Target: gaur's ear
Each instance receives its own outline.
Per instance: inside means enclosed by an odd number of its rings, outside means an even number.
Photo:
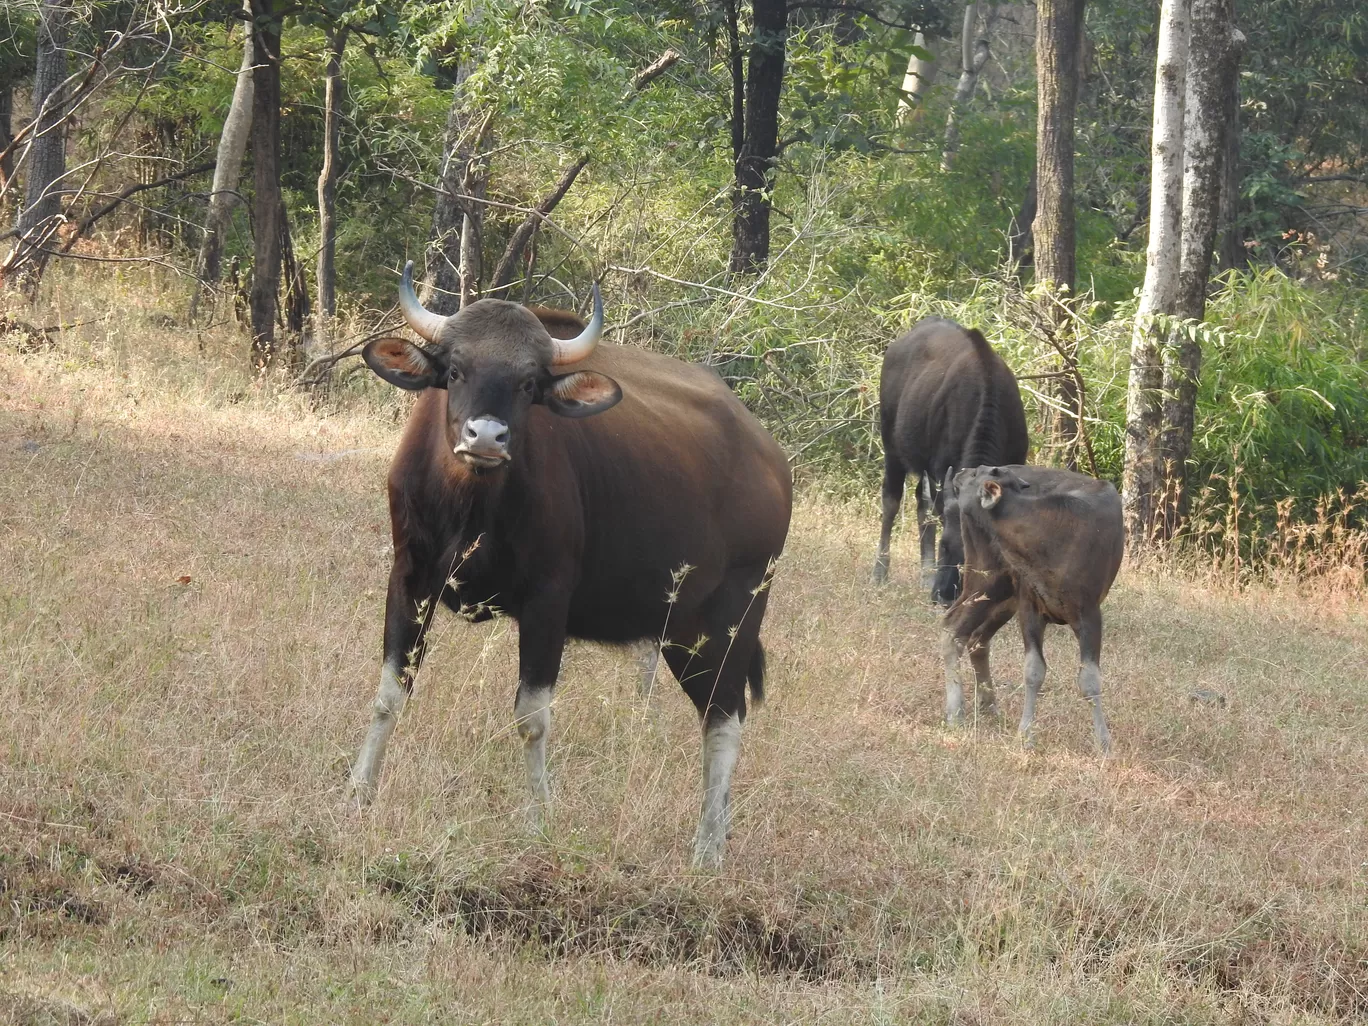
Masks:
[[[955,487],[954,482],[956,470],[954,466],[949,466],[946,471],[942,487],[943,493],[953,499],[958,498],[958,493]]]
[[[362,353],[364,361],[382,379],[402,389],[420,391],[430,387],[445,387],[447,367],[441,358],[402,338],[396,337],[386,337],[367,343]]]
[[[623,393],[618,383],[608,376],[592,371],[578,371],[552,378],[542,392],[540,401],[550,410],[558,415],[570,418],[580,418],[600,413],[616,405],[622,398]]]
[[[1002,492],[1001,486],[997,481],[990,479],[983,482],[980,487],[979,497],[981,506],[985,509],[990,509],[997,505],[1001,498]]]

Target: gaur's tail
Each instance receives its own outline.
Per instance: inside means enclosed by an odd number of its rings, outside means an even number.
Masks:
[[[998,462],[1002,445],[999,436],[1000,427],[999,398],[994,371],[994,352],[986,339],[977,328],[964,329],[970,338],[978,357],[983,377],[983,391],[976,417],[961,451],[959,466],[970,468]]]
[[[764,687],[764,679],[766,663],[766,657],[762,644],[757,640],[747,672],[747,678],[749,685],[752,702],[757,706],[763,703],[765,698]]]

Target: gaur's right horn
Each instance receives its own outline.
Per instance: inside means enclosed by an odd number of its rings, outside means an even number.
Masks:
[[[413,331],[429,342],[438,343],[441,330],[446,321],[447,317],[429,311],[419,302],[414,291],[412,275],[414,262],[410,260],[406,264],[399,287],[399,307],[407,322]]]

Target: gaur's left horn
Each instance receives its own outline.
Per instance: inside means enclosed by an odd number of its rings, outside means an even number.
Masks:
[[[437,343],[446,320],[445,316],[428,311],[418,300],[414,291],[412,275],[413,269],[413,260],[406,263],[399,287],[399,307],[407,322],[413,331],[429,342]]]
[[[572,340],[551,339],[554,348],[553,365],[563,365],[577,363],[588,357],[598,342],[603,330],[604,322],[603,308],[598,284],[594,283],[592,288],[593,298],[593,312],[590,322],[582,333]]]

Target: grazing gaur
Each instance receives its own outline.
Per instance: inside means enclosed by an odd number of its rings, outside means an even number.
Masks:
[[[875,584],[887,580],[891,532],[899,510],[907,474],[918,474],[917,512],[923,573],[937,566],[935,516],[943,516],[941,482],[950,467],[1021,463],[1027,456],[1029,437],[1016,377],[980,332],[941,318],[925,318],[887,348],[882,366],[880,386],[880,417],[884,454],[881,533],[873,574]],[[932,589],[932,600],[948,605],[959,592],[963,551],[943,539]]]
[[[959,670],[959,658],[967,648],[976,677],[976,694],[981,712],[997,715],[989,664],[989,643],[994,634],[1016,614],[1020,621],[1025,654],[1025,699],[1019,734],[1029,742],[1039,690],[1047,670],[1041,647],[1047,623],[1069,624],[1078,640],[1080,656],[1079,688],[1091,704],[1096,741],[1104,753],[1110,750],[1110,737],[1102,709],[1100,665],[1102,626],[1101,606],[1120,568],[1124,544],[1120,497],[1111,483],[1066,470],[1026,466],[995,466],[961,469],[948,480],[945,499],[946,531],[962,535],[964,554],[964,590],[944,615],[942,645],[946,676],[946,718],[951,725],[963,719],[963,686]]]
[[[552,697],[567,636],[614,643],[664,638],[664,660],[698,709],[703,733],[704,796],[694,849],[695,862],[720,862],[729,823],[729,790],[746,710],[746,684],[757,702],[763,697],[764,655],[758,639],[772,567],[785,542],[791,511],[792,476],[781,448],[713,371],[644,350],[598,343],[604,316],[596,287],[592,322],[496,300],[479,300],[449,318],[426,311],[414,296],[410,262],[400,284],[400,310],[428,348],[395,337],[373,341],[363,351],[367,364],[387,382],[419,393],[387,478],[394,551],[386,608],[383,667],[371,725],[351,773],[355,796],[364,804],[376,793],[386,744],[409,695],[436,602],[480,616],[496,608],[519,622],[519,670],[514,716],[523,744],[536,822],[550,796],[545,753]]]

